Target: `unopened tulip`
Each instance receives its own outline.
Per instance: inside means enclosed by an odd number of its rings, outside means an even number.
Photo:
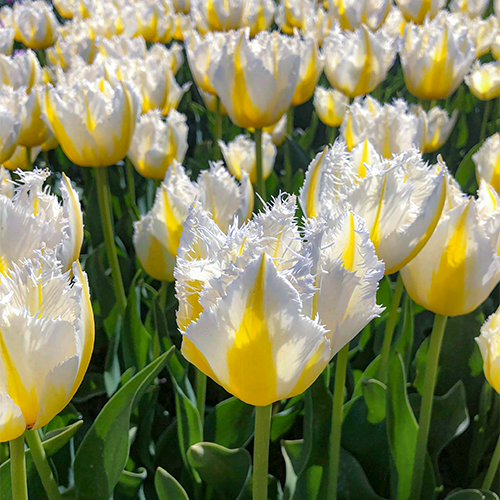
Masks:
[[[60,66],[65,71],[69,69],[73,61],[77,56],[83,59],[86,64],[91,64],[97,51],[95,42],[88,32],[82,30],[80,32],[59,38],[56,42],[53,47],[49,48],[46,52],[48,60],[55,66]]]
[[[0,86],[0,122],[2,125],[0,128],[0,165],[7,160],[14,154],[21,129],[21,108],[18,93],[13,91],[9,86]]]
[[[463,80],[476,56],[474,47],[468,36],[467,26],[455,24],[438,15],[433,21],[426,22],[421,26],[409,26],[407,31],[404,46],[400,53],[404,77],[407,89],[415,96],[421,99],[444,99],[451,95]]]
[[[191,0],[173,0],[172,3],[174,9],[176,13],[189,14],[191,9]]]
[[[116,164],[124,158],[129,150],[139,112],[139,100],[135,92],[131,90],[127,84],[120,82],[114,89],[105,79],[91,82],[84,81],[69,87],[48,88],[45,94],[45,115],[55,136],[64,152],[72,162],[80,166],[95,167],[102,167]]]
[[[353,31],[360,28],[362,24],[366,24],[369,29],[374,31],[379,29],[382,25],[390,11],[392,6],[392,1],[388,0],[330,0],[330,14],[339,22],[341,29]]]
[[[323,87],[319,86],[315,88],[313,104],[315,110],[318,115],[319,119],[329,127],[339,127],[343,121],[345,113],[349,104],[349,98],[340,92],[334,89],[326,89]]]
[[[488,317],[487,321],[483,325],[481,329],[481,335],[475,339],[480,349],[483,360],[483,369],[486,378],[492,387],[500,394],[500,311],[498,308],[495,313]]]
[[[23,146],[17,146],[13,154],[9,158],[3,162],[3,167],[11,171],[17,171],[18,169],[25,170],[31,169],[34,164],[36,159],[41,151],[41,147],[37,146],[32,148],[27,148]]]
[[[500,199],[492,187],[485,182],[481,182],[477,200],[462,193],[456,182],[451,179],[449,185],[444,209],[436,229],[422,251],[400,271],[406,289],[413,300],[434,313],[449,316],[468,314],[481,304],[489,295],[500,279],[500,261],[498,257],[500,226]]]
[[[32,148],[36,146],[40,146],[46,142],[52,135],[50,130],[42,118],[43,95],[44,90],[40,85],[31,89],[31,93],[27,94],[21,89],[17,90],[20,96],[19,101],[22,111],[21,118],[21,129],[18,141],[18,145]]]
[[[153,208],[135,224],[134,239],[134,246],[138,257],[146,272],[156,279],[166,281],[173,281],[173,273],[180,239],[183,232],[183,225],[188,215],[189,209],[193,202],[199,203],[212,213],[214,219],[226,229],[237,213],[244,219],[248,218],[248,207],[244,208],[248,203],[245,183],[249,184],[247,175],[240,187],[220,164],[214,164],[200,176],[197,183],[192,183],[181,164],[174,162],[168,170],[160,187],[157,191]],[[253,190],[250,197],[253,201]],[[243,207],[245,212],[241,211]]]
[[[297,36],[300,54],[300,62],[299,75],[296,88],[290,105],[295,106],[302,104],[307,101],[312,97],[319,78],[323,70],[323,57],[319,50],[318,45],[315,39],[306,37],[302,39]]]
[[[492,48],[492,46],[500,32],[497,18],[493,16],[490,16],[486,19],[482,19],[478,17],[471,19],[467,19],[467,23],[469,27],[468,33],[476,51],[476,57],[478,58],[488,53]]]
[[[380,28],[380,30],[390,37],[394,38],[398,38],[403,37],[406,25],[406,21],[403,15],[399,9],[394,6],[390,11],[383,24]]]
[[[306,18],[309,13],[315,10],[315,3],[311,0],[281,0],[278,5],[276,13],[276,21],[282,32],[289,35],[293,34],[295,28],[301,30],[305,28]]]
[[[288,115],[284,114],[279,121],[272,125],[263,128],[263,132],[271,135],[272,142],[277,146],[281,145],[285,139],[286,135],[287,121],[287,116]]]
[[[141,37],[129,38],[123,35],[118,36],[114,36],[108,39],[103,38],[98,41],[99,47],[99,52],[105,56],[115,59],[119,59],[127,57],[134,59],[145,59],[147,55],[147,46],[145,40]]]
[[[175,110],[171,110],[164,122],[159,111],[150,111],[142,116],[138,122],[134,133],[128,156],[138,173],[145,177],[160,180],[164,178],[167,170],[174,160],[182,162],[188,148],[187,138],[188,128],[185,115],[179,113]]]
[[[353,215],[353,226],[359,231],[357,239],[348,244],[355,232],[350,230],[350,214],[329,224],[318,221],[307,229],[309,242],[302,241],[295,217],[295,197],[281,197],[251,221],[240,228],[233,227],[227,234],[219,230],[206,214],[196,208],[191,211],[180,246],[176,271],[176,291],[179,301],[178,324],[183,336],[182,352],[189,361],[235,396],[252,405],[263,406],[301,393],[309,387],[323,370],[331,356],[351,339],[379,311],[375,303],[375,293],[382,266],[370,250],[369,240],[360,220]],[[367,292],[360,303],[362,289]],[[342,292],[344,301],[336,300]]]
[[[472,157],[476,170],[476,175],[479,183],[483,180],[489,184],[495,189],[497,193],[500,193],[500,137],[499,133],[496,133],[488,138],[475,154]]]
[[[247,136],[243,135],[239,135],[232,141],[227,144],[222,141],[218,141],[225,162],[230,173],[240,180],[245,172],[250,176],[250,180],[254,185],[257,181],[256,164],[256,150],[254,141]],[[269,134],[264,133],[262,139],[263,139],[262,146],[263,157],[262,172],[264,180],[267,179],[272,172],[277,151]]]
[[[63,274],[55,258],[45,254],[34,261],[24,261],[20,267],[16,265],[10,268],[8,273],[0,276],[0,295],[3,306],[0,321],[0,370],[3,374],[0,384],[0,442],[10,441],[24,434],[27,429],[40,429],[51,421],[69,403],[82,381],[91,357],[94,341],[94,321],[86,275],[77,262],[73,266],[71,278],[69,271]]]
[[[390,38],[382,31],[373,34],[364,24],[359,30],[345,33],[339,30],[333,30],[325,40],[323,46],[325,58],[325,73],[331,85],[349,97],[354,97],[366,94],[375,89],[386,77],[389,70],[394,63],[397,49],[394,39]]]
[[[51,46],[55,43],[57,36],[58,23],[50,5],[46,2],[42,0],[36,0],[31,2],[18,3],[14,4],[13,11],[13,26],[16,31],[15,38],[29,48],[34,49],[45,49]]]
[[[248,27],[250,30],[250,36],[253,37],[260,32],[269,29],[273,21],[276,6],[273,0],[247,0],[244,4],[242,16],[242,27]]]
[[[396,0],[396,3],[406,20],[415,24],[423,24],[426,18],[433,19],[445,6],[447,0]]]
[[[12,57],[8,57],[0,54],[0,84],[4,84],[16,88],[25,87],[28,93],[34,85],[41,83],[42,75],[41,68],[35,53],[31,50],[26,51],[17,53]]]
[[[459,12],[467,14],[470,18],[481,17],[483,16],[489,4],[489,0],[451,0],[449,7],[451,12]]]
[[[248,31],[242,30],[227,37],[213,76],[213,86],[225,107],[231,120],[237,125],[246,128],[261,128],[275,124],[287,110],[290,105],[298,79],[300,64],[300,54],[295,41],[278,33],[261,32],[251,41],[248,37]]]
[[[421,148],[422,152],[433,152],[440,148],[446,142],[450,135],[456,122],[458,114],[458,110],[456,110],[449,116],[446,111],[437,106],[432,107],[427,113],[421,106],[412,106],[411,111],[423,119],[424,129],[424,136]]]
[[[191,14],[198,29],[201,33],[205,33],[209,31],[225,31],[237,29],[242,27],[242,18],[245,1],[241,0],[216,0],[209,2],[202,0],[192,0]]]
[[[12,53],[14,38],[15,31],[11,28],[5,28],[0,26],[0,54],[9,55]]]
[[[331,18],[323,8],[319,7],[316,9],[312,9],[306,13],[305,24],[301,31],[307,36],[311,37],[316,40],[319,46],[321,47],[326,37],[327,37],[335,22]]]
[[[465,79],[465,81],[471,91],[478,99],[485,100],[490,100],[500,96],[500,62],[497,62],[482,64],[477,61],[472,68],[471,72]]]

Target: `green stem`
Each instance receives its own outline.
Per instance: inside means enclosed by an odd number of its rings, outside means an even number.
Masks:
[[[256,178],[257,176],[256,188],[257,194],[259,194],[262,199],[262,202],[258,201],[258,206],[262,206],[262,205],[266,200],[266,190],[265,181],[263,177],[262,158],[262,129],[255,129],[254,136],[256,151]]]
[[[196,397],[197,407],[200,417],[202,428],[204,424],[205,406],[206,398],[207,376],[202,372],[196,368]]]
[[[123,314],[126,308],[127,300],[120,269],[114,238],[114,233],[110,197],[109,187],[106,167],[94,168],[98,194],[98,200],[103,231],[106,249],[111,270],[115,293],[120,312]]]
[[[162,281],[161,284],[159,291],[159,304],[163,312],[165,310],[167,301],[168,289],[168,282],[166,281]]]
[[[338,133],[338,127],[327,127],[327,142],[329,145],[334,143]]]
[[[221,150],[219,144],[219,140],[222,140],[222,121],[221,106],[221,102],[219,96],[216,96],[216,102],[215,125],[215,143],[214,160],[221,160]]]
[[[349,343],[341,349],[337,355],[335,373],[332,416],[329,446],[328,496],[328,500],[336,500],[338,487],[338,475],[340,459],[341,439],[341,435],[343,416],[344,394],[347,365],[349,350]]]
[[[50,466],[41,440],[38,431],[27,431],[25,435],[32,457],[41,480],[46,493],[49,500],[62,500],[58,485],[52,471]]]
[[[483,141],[485,139],[486,135],[486,130],[490,114],[492,101],[488,100],[485,105],[483,116],[483,118],[480,131],[480,137],[479,142]]]
[[[294,109],[291,105],[287,112],[287,121],[286,128],[287,142],[285,143],[284,154],[284,164],[285,168],[284,185],[285,191],[292,193],[292,174],[291,151],[290,142],[293,136],[294,122]]]
[[[268,475],[269,453],[269,447],[270,431],[272,411],[272,404],[267,406],[257,406],[255,416],[254,450],[253,465],[253,500],[268,500]]]
[[[136,195],[134,173],[134,168],[132,163],[127,156],[126,160],[125,158],[126,172],[127,188],[132,210],[137,220],[139,217],[139,212],[136,201]]]
[[[411,500],[420,500],[427,450],[427,444],[430,425],[431,421],[434,391],[437,377],[439,356],[444,335],[447,317],[436,313],[427,357],[425,377],[422,398],[419,420],[419,426],[413,470],[411,493]]]
[[[10,464],[11,476],[12,500],[28,500],[27,481],[24,442],[24,436],[17,437],[17,439],[10,441]]]
[[[403,281],[400,273],[398,273],[395,290],[392,299],[386,324],[384,338],[381,352],[381,356],[379,368],[379,379],[383,384],[387,384],[389,357],[393,337],[398,317],[398,312],[404,287]]]
[[[489,490],[491,487],[494,479],[496,475],[499,471],[500,459],[500,434],[492,457],[492,458],[486,475],[482,487],[485,490]]]

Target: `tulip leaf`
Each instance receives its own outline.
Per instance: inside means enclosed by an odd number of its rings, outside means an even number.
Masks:
[[[80,420],[64,428],[52,431],[46,435],[43,444],[47,457],[52,457],[71,440],[82,425],[84,421]],[[12,500],[10,473],[10,458],[1,464],[0,469],[0,491],[2,500]],[[26,466],[29,483],[33,477],[37,475],[29,450],[26,453]]]
[[[242,491],[249,482],[251,474],[251,457],[248,451],[243,448],[231,450],[214,443],[202,442],[204,443],[198,443],[190,447],[187,453],[187,458],[190,464],[204,482],[213,488],[220,500],[232,500],[237,499]]]
[[[362,382],[362,386],[363,396],[368,410],[367,419],[371,424],[376,424],[381,422],[385,419],[386,407],[386,386],[381,382],[375,379],[364,379]]]
[[[413,307],[413,301],[406,293],[403,304],[403,323],[401,333],[394,345],[395,350],[400,353],[403,361],[403,366],[408,367],[410,366],[412,351],[414,340],[414,330]]]
[[[205,423],[205,432],[207,441],[216,443],[227,448],[238,448],[246,446],[250,440],[253,434],[253,416],[255,411],[253,407],[244,403],[237,398],[231,397],[216,405],[214,409],[208,414]]]
[[[408,498],[410,493],[412,478],[412,472],[418,433],[418,424],[411,408],[406,390],[406,382],[405,369],[400,353],[395,353],[391,358],[389,368],[387,407],[386,413],[387,417],[387,429],[391,453],[394,460],[397,478],[395,496],[398,500]],[[434,498],[434,480],[431,462],[429,456],[426,462],[422,498],[430,499]]]
[[[143,484],[147,477],[147,472],[145,468],[140,468],[137,472],[133,472],[124,470],[121,475],[118,483],[116,487],[114,498],[116,499],[125,498],[129,498],[133,499],[137,498],[137,496]]]
[[[129,452],[130,445],[129,436],[129,423],[132,410],[146,389],[165,366],[173,349],[156,359],[126,383],[108,402],[100,412],[81,444],[76,455],[74,464],[75,482],[79,500],[109,500],[118,481],[125,467]]]
[[[445,500],[499,500],[499,496],[495,493],[490,491],[474,489],[469,489],[465,490],[461,490],[453,492],[448,495]]]
[[[154,480],[156,490],[159,500],[189,500],[188,495],[178,481],[162,468],[158,468]]]

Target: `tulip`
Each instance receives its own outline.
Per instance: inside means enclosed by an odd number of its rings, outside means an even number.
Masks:
[[[0,54],[6,55],[10,55],[12,53],[14,38],[15,31],[11,28],[5,28],[0,26]]]
[[[157,191],[153,208],[135,224],[134,245],[138,257],[146,272],[154,278],[164,281],[173,281],[173,272],[177,255],[177,251],[183,230],[183,225],[187,218],[189,209],[195,200],[213,213],[213,219],[225,230],[232,221],[235,214],[241,215],[244,221],[252,211],[251,200],[253,201],[253,191],[247,194],[248,176],[244,176],[240,187],[220,164],[212,164],[210,170],[202,172],[196,184],[191,182],[184,169],[178,162],[174,161]]]
[[[0,53],[0,84],[4,84],[16,88],[25,87],[28,93],[33,86],[41,82],[41,67],[35,54],[31,49],[24,52],[18,52],[12,57],[6,57]]]
[[[497,62],[482,64],[477,61],[472,68],[471,72],[465,79],[465,81],[472,93],[478,98],[482,100],[490,100],[500,96],[500,63]]]
[[[364,179],[367,175],[368,170],[367,167],[371,167],[372,170],[381,167],[383,159],[377,152],[375,148],[368,139],[366,139],[360,143],[350,151],[350,159],[353,163],[353,170],[360,179]]]
[[[471,157],[475,165],[478,182],[484,181],[491,185],[495,189],[497,193],[500,193],[500,135],[497,133],[488,138],[473,156]]]
[[[142,115],[136,127],[130,148],[128,156],[138,173],[145,177],[158,180],[162,180],[165,176],[167,170],[174,160],[182,162],[188,148],[187,138],[188,134],[188,128],[185,115],[179,113],[175,110],[171,110],[167,117],[166,122],[162,121],[160,112],[156,110]]]
[[[83,219],[78,195],[72,186],[69,180],[64,174],[60,184],[60,190],[63,201],[62,206],[55,195],[49,193],[42,183],[51,174],[47,171],[36,170],[32,172],[17,172],[21,181],[17,183],[11,199],[0,195],[0,210],[2,214],[1,241],[0,245],[2,258],[0,265],[0,273],[3,273],[14,264],[20,265],[21,261],[33,258],[38,250],[51,250],[61,263],[64,272],[70,269],[74,262],[78,259],[83,240]]]
[[[2,125],[0,128],[0,165],[7,160],[14,154],[21,129],[21,109],[18,97],[18,93],[14,92],[10,87],[4,86],[0,88],[0,122]]]
[[[415,24],[423,24],[426,19],[433,19],[445,6],[447,0],[396,0],[397,5],[406,20]]]
[[[300,63],[300,57],[297,45],[293,40],[276,33],[261,32],[251,41],[248,37],[248,31],[241,30],[232,36],[228,36],[215,69],[212,83],[231,119],[236,125],[246,128],[253,127],[257,129],[275,124],[290,106],[298,79]]]
[[[375,31],[381,27],[390,11],[392,6],[392,1],[388,0],[332,0],[330,3],[330,12],[333,18],[337,20],[343,30],[348,30],[353,31],[359,29],[363,23],[371,30]]]
[[[396,7],[392,7],[382,26],[378,29],[383,32],[390,37],[398,39],[404,36],[404,33],[406,25],[406,21],[403,15],[400,10]]]
[[[105,80],[91,82],[87,81],[76,83],[71,87],[49,87],[45,94],[45,116],[62,149],[71,161],[79,166],[94,167],[102,167],[116,164],[124,158],[129,150],[139,111],[139,101],[135,92],[126,84],[122,82],[114,88]]]
[[[348,108],[341,127],[341,134],[350,150],[367,138],[376,149],[379,154],[386,158],[391,158],[395,154],[408,150],[413,147],[421,148],[424,138],[424,122],[422,116],[418,116],[409,111],[407,103],[401,99],[397,99],[391,104],[386,103],[382,106],[379,102],[369,96],[362,100],[356,100]]]
[[[145,40],[141,37],[129,38],[123,35],[118,36],[114,36],[108,39],[104,38],[99,41],[99,52],[103,55],[115,59],[120,59],[128,57],[134,59],[146,59],[147,55],[147,46]]]
[[[269,29],[273,21],[276,7],[273,0],[247,0],[244,4],[242,16],[242,27],[248,27],[250,30],[250,36],[253,37],[258,33]]]
[[[267,133],[271,135],[272,142],[277,146],[281,145],[285,139],[287,126],[287,116],[285,113],[276,123],[267,127],[263,127],[263,133]]]
[[[36,0],[31,2],[18,3],[14,4],[13,11],[13,26],[16,30],[15,39],[21,42],[28,48],[42,50],[51,46],[56,42],[58,23],[50,5],[44,1],[40,0]]]
[[[78,0],[53,0],[53,4],[60,16],[64,19],[70,20],[74,18],[77,8]]]
[[[227,112],[223,105],[217,96],[213,94],[208,93],[204,91],[200,88],[197,88],[201,96],[205,106],[208,110],[214,113],[220,113],[220,116],[227,115]]]
[[[489,295],[500,279],[500,263],[498,257],[500,222],[499,198],[494,189],[482,180],[477,200],[462,193],[454,180],[450,180],[447,199],[439,222],[433,234],[421,252],[400,271],[408,293],[415,302],[440,315],[455,316],[469,313],[481,304]]]
[[[95,42],[87,31],[83,30],[81,31],[58,39],[53,47],[49,48],[46,52],[48,60],[55,66],[60,66],[65,72],[69,69],[77,56],[83,59],[86,64],[91,64],[97,51]]]
[[[434,152],[444,145],[451,133],[456,122],[458,114],[458,110],[455,110],[450,117],[446,111],[437,106],[433,107],[427,112],[420,106],[412,106],[411,110],[415,115],[419,116],[423,119],[424,129],[424,136],[421,148],[422,152]]]
[[[22,109],[21,120],[21,130],[18,140],[18,144],[25,147],[32,148],[36,146],[40,146],[48,140],[52,134],[42,118],[42,114],[43,88],[39,86],[33,88],[28,95],[20,89],[18,93],[20,96],[19,100]]]
[[[451,12],[459,12],[467,14],[470,18],[481,17],[483,16],[489,4],[489,0],[451,0],[449,7]]]
[[[308,13],[312,12],[316,9],[313,0],[282,0],[278,5],[276,13],[276,21],[282,32],[289,35],[293,34],[294,29],[304,29]]]
[[[0,442],[11,441],[24,434],[27,429],[40,429],[51,421],[70,401],[81,383],[89,363],[94,344],[94,323],[86,275],[77,263],[73,264],[71,281],[69,271],[63,274],[54,257],[49,254],[32,261],[23,261],[21,268],[14,264],[6,274],[0,276],[0,294],[3,305],[0,323],[0,367],[4,375],[0,389]]]
[[[0,195],[5,197],[11,198],[14,192],[14,183],[12,182],[10,172],[6,169],[0,166]]]
[[[193,23],[191,15],[177,14],[172,14],[172,36],[174,40],[180,41],[184,41],[185,33],[190,33],[193,29]]]
[[[142,36],[147,43],[168,43],[171,39],[171,19],[167,14],[161,4],[154,1],[145,1],[134,4],[134,11],[137,21],[137,27],[136,36]]]
[[[172,4],[176,13],[189,14],[191,9],[191,0],[172,0]]]
[[[326,89],[323,87],[317,86],[314,92],[314,98],[313,102],[314,108],[320,120],[329,127],[339,127],[343,121],[345,113],[349,104],[349,98],[340,92],[334,89]]]
[[[210,32],[201,37],[196,31],[192,31],[186,38],[185,45],[188,63],[195,83],[202,91],[216,96],[216,92],[213,86],[213,71],[209,73],[210,68],[215,69],[215,65],[220,57],[225,38],[223,34],[215,32],[215,33]]]
[[[227,144],[220,140],[219,145],[221,149],[224,160],[230,173],[240,180],[245,172],[250,176],[250,180],[254,185],[257,181],[256,162],[256,154],[255,143],[248,136],[242,135],[238,135],[235,139]],[[277,151],[272,141],[270,134],[263,133],[263,164],[262,173],[264,180],[267,179],[273,170],[275,160]]]
[[[3,167],[11,171],[16,171],[19,169],[24,170],[28,170],[32,168],[41,150],[41,146],[37,146],[32,148],[27,148],[23,146],[17,146],[14,151],[14,152],[9,158],[3,162]]]
[[[481,335],[475,339],[480,349],[484,363],[483,368],[485,376],[492,387],[500,394],[500,324],[499,320],[500,314],[500,308],[495,313],[491,315],[483,325],[481,329]]]
[[[314,92],[317,83],[323,69],[324,60],[319,51],[317,42],[312,38],[308,37],[301,39],[297,36],[300,54],[300,61],[299,74],[297,84],[291,103],[292,107],[302,104],[310,99]]]
[[[230,0],[226,1],[220,0],[215,0],[211,2],[207,2],[202,0],[193,0],[191,7],[191,14],[198,29],[201,33],[205,33],[209,31],[227,31],[237,29],[242,26],[242,19],[244,4],[243,0]]]
[[[466,21],[469,27],[468,33],[476,51],[476,57],[478,58],[486,54],[490,51],[495,40],[499,33],[500,33],[497,19],[493,16],[490,16],[486,19],[477,18],[469,19]],[[461,19],[463,19],[462,15]]]
[[[385,79],[389,70],[394,62],[396,54],[396,46],[393,39],[388,37],[383,31],[374,34],[364,25],[359,29],[350,33],[344,33],[339,30],[333,30],[325,40],[323,47],[325,58],[325,73],[331,85],[349,97],[355,97],[371,92]]]
[[[425,22],[423,26],[409,26],[407,32],[404,46],[400,53],[401,60],[406,87],[415,96],[422,99],[444,99],[451,95],[463,80],[476,56],[474,47],[468,36],[467,27],[463,25],[452,25],[452,21],[438,15],[433,21]]]

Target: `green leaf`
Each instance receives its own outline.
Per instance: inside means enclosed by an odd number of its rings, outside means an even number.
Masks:
[[[458,167],[456,172],[455,177],[458,183],[459,183],[463,190],[468,191],[473,185],[475,177],[475,165],[472,159],[472,157],[478,150],[481,146],[482,142],[474,145],[463,158]]]
[[[414,339],[414,331],[413,308],[413,302],[409,295],[405,294],[403,306],[403,324],[401,333],[394,345],[395,350],[400,353],[405,367],[409,367],[410,365]]]
[[[375,379],[364,379],[362,382],[362,386],[363,396],[368,410],[367,419],[372,424],[376,424],[383,421],[385,419],[386,409],[386,393],[387,387],[381,382]]]
[[[86,435],[77,452],[74,465],[75,483],[79,500],[109,500],[118,481],[125,467],[129,452],[129,423],[132,410],[146,389],[166,364],[172,349],[151,363],[136,375],[111,398],[101,411]]]
[[[72,439],[84,422],[81,420],[64,428],[53,431],[45,436],[43,444],[47,457],[52,457]],[[11,500],[12,498],[10,472],[10,458],[0,466],[0,484],[1,500]],[[31,457],[29,450],[26,453],[26,466],[28,478],[28,483],[37,473]]]
[[[253,434],[253,416],[255,411],[254,407],[246,404],[236,398],[232,397],[216,405],[214,409],[207,415],[205,423],[205,432],[207,441],[214,442],[227,448],[238,448],[245,447],[250,440]]]
[[[140,371],[146,365],[151,338],[150,334],[144,326],[141,319],[140,312],[140,287],[136,284],[138,276],[140,272],[134,277],[129,294],[123,324],[123,331],[122,342],[124,359],[126,368],[133,367]]]
[[[140,468],[137,472],[133,472],[124,470],[121,475],[118,483],[115,490],[114,499],[119,500],[122,498],[127,498],[136,499],[139,491],[147,477],[147,472],[145,468]]]
[[[156,490],[159,500],[189,500],[188,495],[178,481],[162,468],[158,468],[154,480]]]
[[[453,492],[447,496],[445,500],[499,500],[499,496],[497,494],[490,491],[471,489],[467,490],[461,490]]]
[[[197,472],[202,480],[208,485],[214,488],[217,493],[217,498],[224,500],[233,500],[239,497],[241,492],[249,482],[251,473],[251,458],[249,452],[243,448],[235,450],[231,450],[214,443],[197,443],[188,450],[187,457],[190,464]]]

